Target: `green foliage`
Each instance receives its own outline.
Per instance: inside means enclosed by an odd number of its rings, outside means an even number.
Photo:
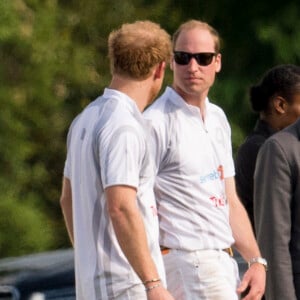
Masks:
[[[70,246],[59,205],[62,174],[65,156],[65,141],[67,131],[72,119],[109,84],[110,76],[107,54],[107,39],[109,32],[125,22],[144,19],[149,19],[158,22],[172,34],[180,23],[192,18],[203,19],[218,29],[222,38],[222,70],[210,95],[211,100],[224,108],[232,127],[233,148],[234,152],[254,123],[256,116],[251,112],[248,100],[248,89],[268,68],[281,63],[292,63],[299,64],[300,52],[300,22],[298,16],[298,1],[294,0],[285,1],[273,0],[271,10],[269,2],[228,0],[209,1],[187,0],[183,1],[161,0],[84,0],[12,0],[0,2],[0,82],[0,212],[0,257],[15,255]],[[172,72],[167,70],[165,85],[170,84],[172,80]]]
[[[274,50],[275,59],[281,63],[299,62],[300,44],[300,32],[295,28],[300,28],[299,9],[299,4],[295,3],[291,3],[291,4],[284,7],[275,15],[273,19],[264,24],[260,21],[258,24],[256,29],[258,37],[264,44],[270,45]],[[281,23],[277,22],[278,18],[282,19]]]
[[[15,203],[15,196],[10,197],[10,195],[6,194],[5,199],[0,202],[1,219],[0,220],[0,257],[7,255],[14,256],[39,251],[46,251],[53,243],[54,231],[51,225],[45,218],[44,214],[36,209],[31,203],[32,199],[24,199]]]

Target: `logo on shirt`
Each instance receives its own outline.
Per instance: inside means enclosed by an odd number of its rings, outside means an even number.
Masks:
[[[222,180],[224,179],[224,174],[223,167],[221,164],[217,169],[212,172],[209,173],[203,176],[200,176],[200,183],[205,183],[210,181],[219,180],[219,179]]]
[[[220,198],[213,196],[209,198],[214,206],[217,207],[222,207],[226,205],[226,199],[222,197],[218,197]]]

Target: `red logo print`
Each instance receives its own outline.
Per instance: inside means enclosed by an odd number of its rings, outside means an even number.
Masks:
[[[222,197],[218,198],[214,196],[213,196],[209,198],[212,202],[215,207],[222,207],[226,205],[226,200],[223,198]]]

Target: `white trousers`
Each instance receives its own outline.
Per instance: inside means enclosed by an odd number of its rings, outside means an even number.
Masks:
[[[138,284],[140,285],[131,286],[133,287],[129,288],[121,294],[110,299],[111,300],[147,300],[147,296],[144,285],[142,284]]]
[[[191,252],[173,249],[163,256],[166,271],[167,283],[167,287],[168,289],[176,300],[237,300],[239,297],[236,290],[240,281],[237,262],[225,252],[221,250],[204,250]]]

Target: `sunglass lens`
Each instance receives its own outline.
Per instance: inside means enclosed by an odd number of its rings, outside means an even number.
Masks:
[[[186,52],[174,51],[174,59],[177,64],[182,65],[188,65],[192,57],[196,59],[197,63],[201,66],[207,66],[211,64],[212,60],[215,55],[215,53],[196,53],[194,54]]]
[[[181,52],[175,52],[174,55],[174,59],[177,64],[182,65],[187,65],[189,62],[191,58],[191,55],[189,53]]]
[[[196,58],[198,64],[202,66],[206,66],[210,64],[211,64],[214,54],[215,53],[198,53],[200,54],[195,54],[195,58]]]

